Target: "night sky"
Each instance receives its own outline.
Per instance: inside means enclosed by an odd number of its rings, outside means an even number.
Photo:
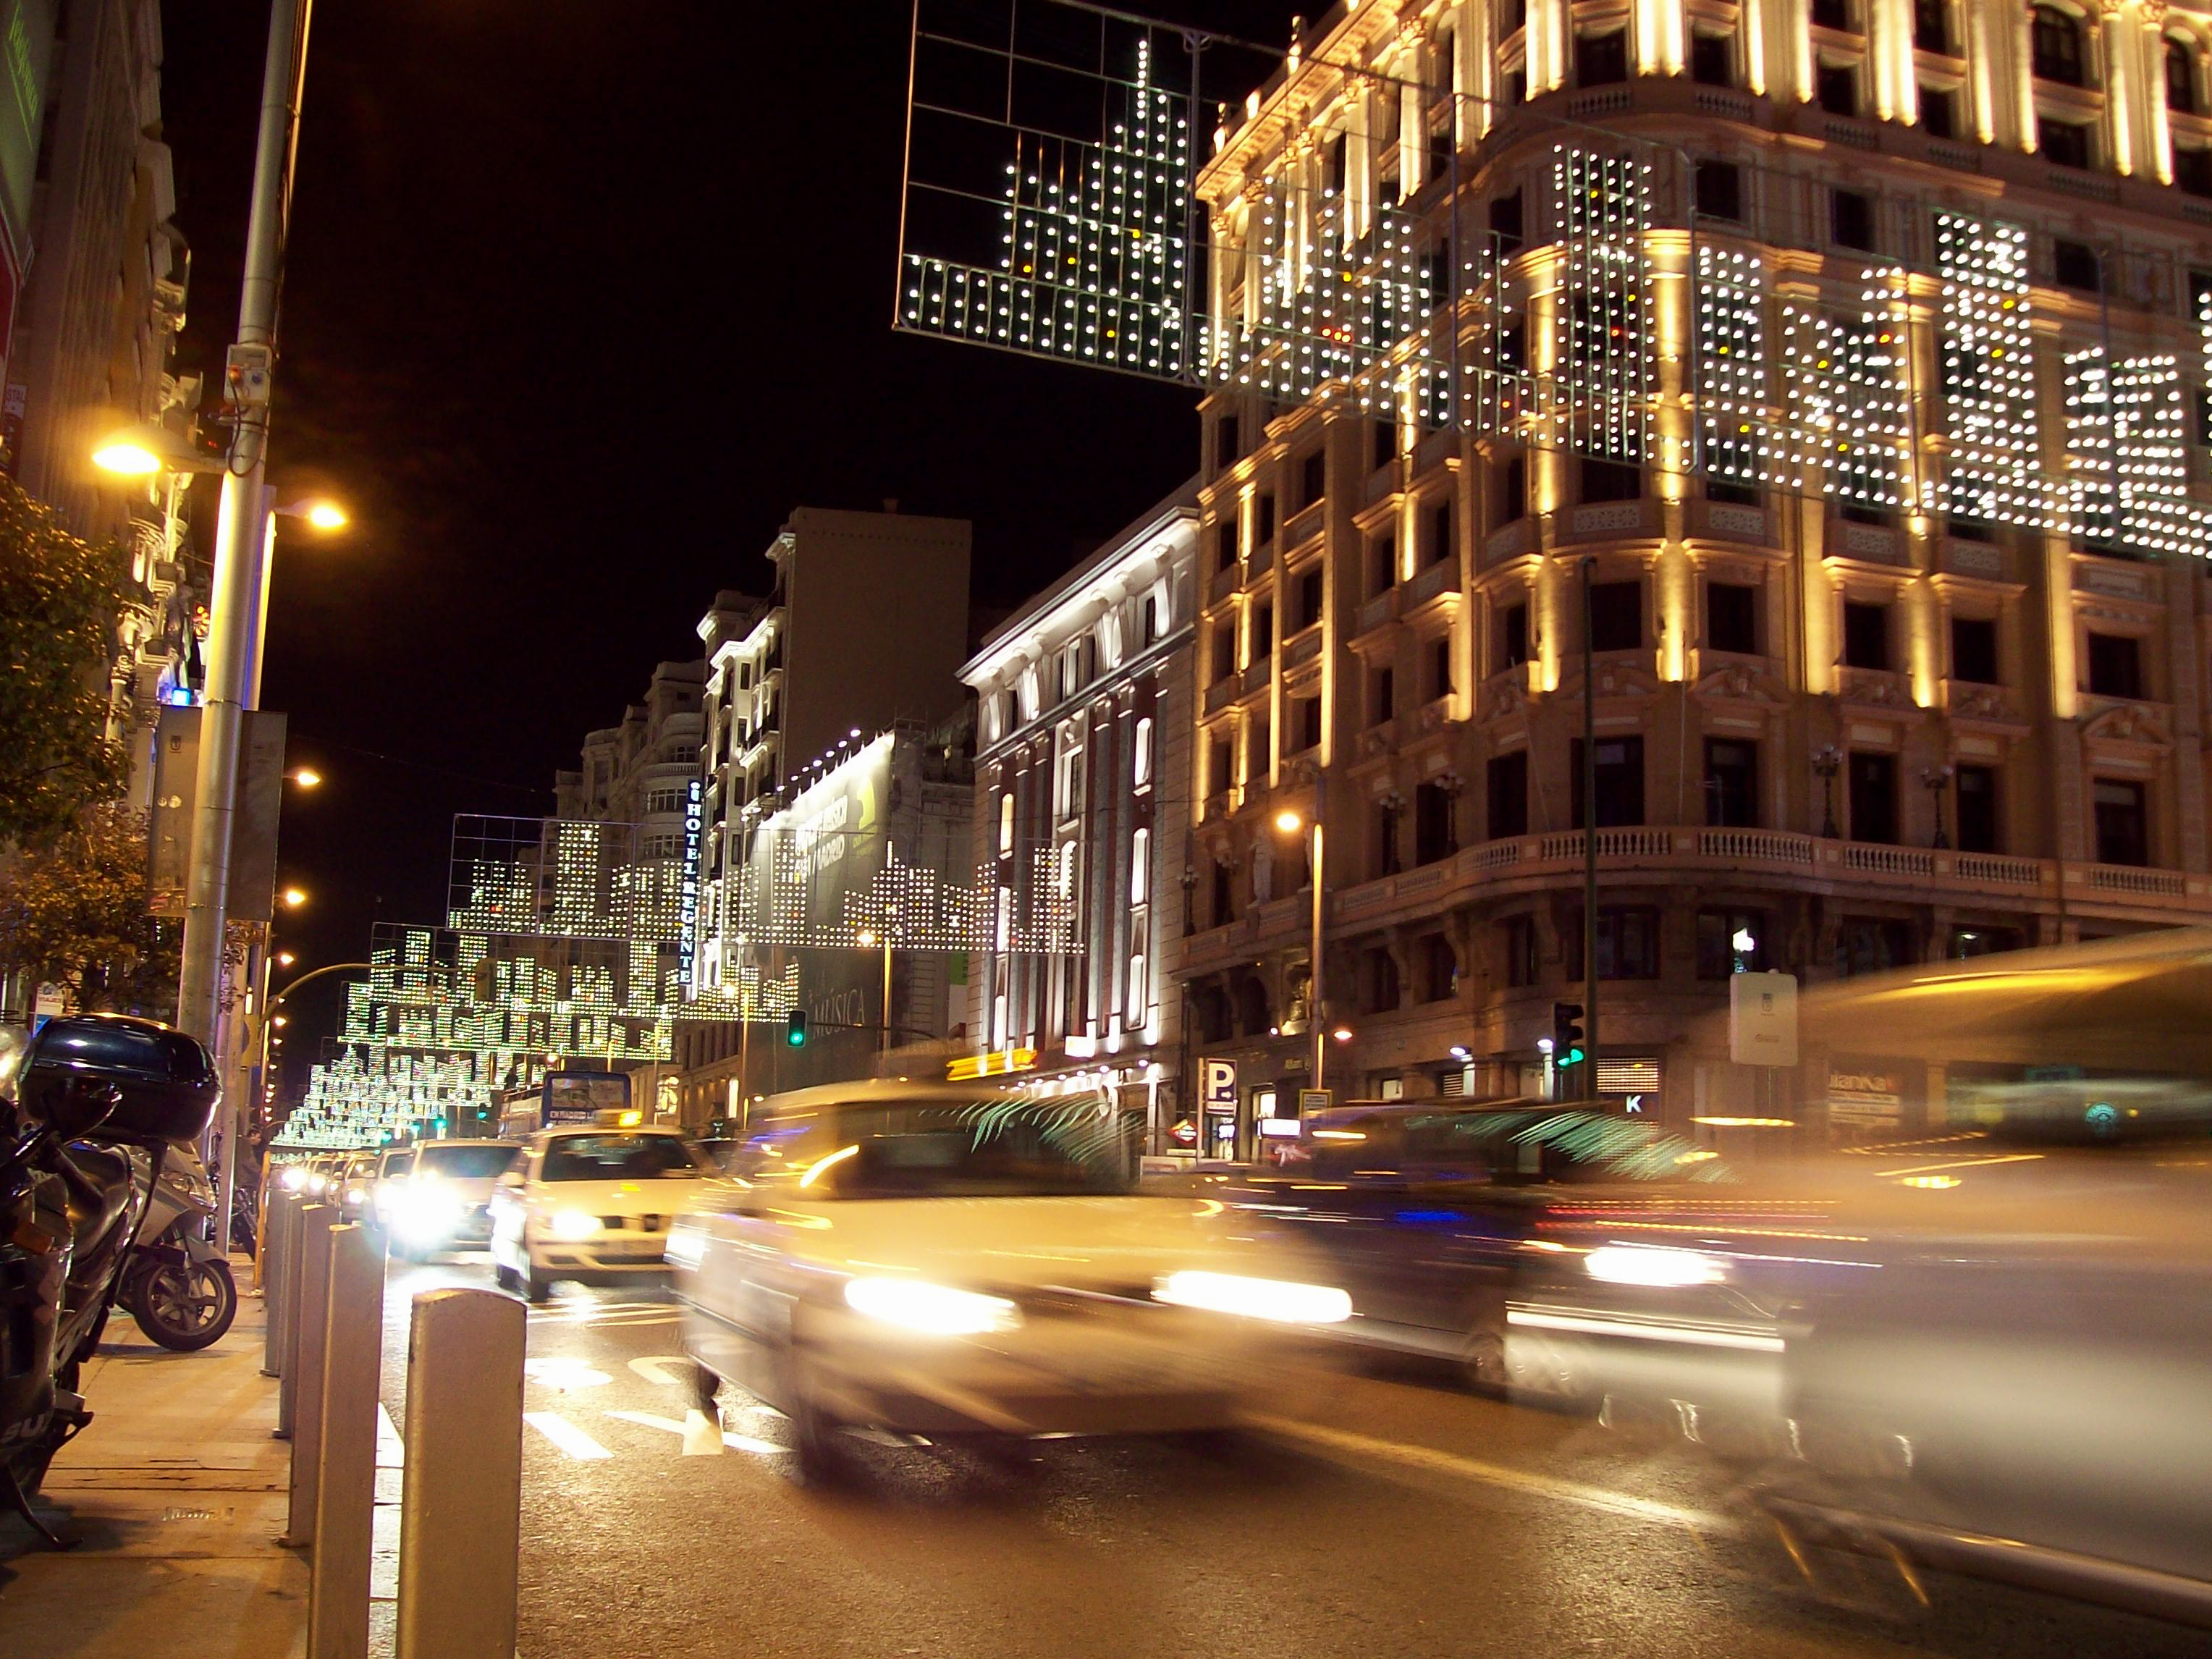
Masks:
[[[909,7],[726,6],[685,0],[320,0],[315,8],[284,297],[270,474],[281,497],[324,486],[351,504],[358,527],[340,540],[279,539],[262,701],[290,714],[292,760],[322,770],[325,786],[286,805],[282,869],[314,902],[279,931],[305,966],[363,956],[374,921],[441,921],[452,815],[458,811],[541,813],[586,730],[616,723],[659,659],[696,655],[694,626],[718,588],[761,586],[765,548],[793,506],[881,507],[973,520],[976,603],[1014,605],[1190,473],[1199,453],[1188,392],[891,331]],[[193,267],[184,369],[217,368],[232,333],[268,7],[248,0],[168,4],[162,102]],[[1183,0],[1143,9],[1264,40],[1286,40],[1290,8],[1257,0]],[[336,1023],[336,994],[297,1007],[295,1065]]]

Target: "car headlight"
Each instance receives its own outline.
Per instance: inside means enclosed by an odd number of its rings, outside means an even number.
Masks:
[[[579,1242],[593,1237],[601,1230],[597,1216],[580,1210],[562,1209],[554,1212],[547,1223],[548,1231],[555,1239],[564,1242]]]
[[[404,1194],[394,1200],[393,1207],[404,1229],[413,1233],[427,1234],[450,1229],[460,1220],[465,1206],[459,1198],[442,1192],[418,1191]]]
[[[312,1194],[319,1194],[325,1191],[328,1184],[326,1177],[319,1174],[312,1174],[306,1178],[307,1189]]]
[[[366,1200],[368,1194],[366,1189],[359,1186],[354,1186],[348,1188],[345,1194],[345,1200],[348,1204],[359,1205]]]
[[[1338,1287],[1201,1271],[1182,1271],[1167,1275],[1154,1286],[1153,1298],[1166,1304],[1276,1322],[1295,1324],[1328,1324],[1345,1322],[1352,1311],[1350,1295]]]
[[[301,1167],[295,1165],[285,1168],[278,1178],[285,1190],[296,1193],[303,1189],[307,1182],[307,1174]]]
[[[843,1294],[848,1305],[862,1315],[904,1329],[933,1335],[963,1335],[1004,1332],[1017,1328],[1022,1323],[1018,1308],[1010,1300],[921,1281],[884,1278],[858,1278],[846,1283]]]
[[[1605,1246],[1590,1250],[1583,1260],[1587,1274],[1605,1283],[1646,1287],[1680,1288],[1721,1283],[1726,1273],[1722,1261],[1697,1251],[1663,1247]]]

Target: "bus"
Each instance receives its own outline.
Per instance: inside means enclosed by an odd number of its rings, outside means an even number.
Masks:
[[[626,1121],[630,1106],[630,1080],[626,1073],[573,1070],[550,1073],[538,1084],[498,1091],[495,1098],[499,1138],[520,1140],[545,1127],[568,1124],[589,1124],[600,1121],[602,1113],[616,1113],[617,1121]]]

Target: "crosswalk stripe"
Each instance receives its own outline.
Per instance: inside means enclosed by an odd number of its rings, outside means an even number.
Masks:
[[[605,1414],[621,1420],[673,1433],[688,1439],[686,1424],[654,1413],[629,1411],[609,1411]],[[725,1431],[720,1437],[722,1444],[731,1449],[765,1455],[782,1455],[786,1449],[773,1443]],[[699,1455],[691,1451],[687,1444],[687,1455]],[[704,1422],[704,1413],[696,1413]]]
[[[610,1459],[613,1454],[588,1434],[554,1413],[526,1413],[522,1419],[572,1459],[578,1461],[592,1461]]]

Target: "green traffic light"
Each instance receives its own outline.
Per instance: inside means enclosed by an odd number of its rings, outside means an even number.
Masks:
[[[1584,1050],[1578,1046],[1569,1048],[1563,1054],[1555,1059],[1555,1066],[1563,1068],[1581,1063],[1586,1057]]]

